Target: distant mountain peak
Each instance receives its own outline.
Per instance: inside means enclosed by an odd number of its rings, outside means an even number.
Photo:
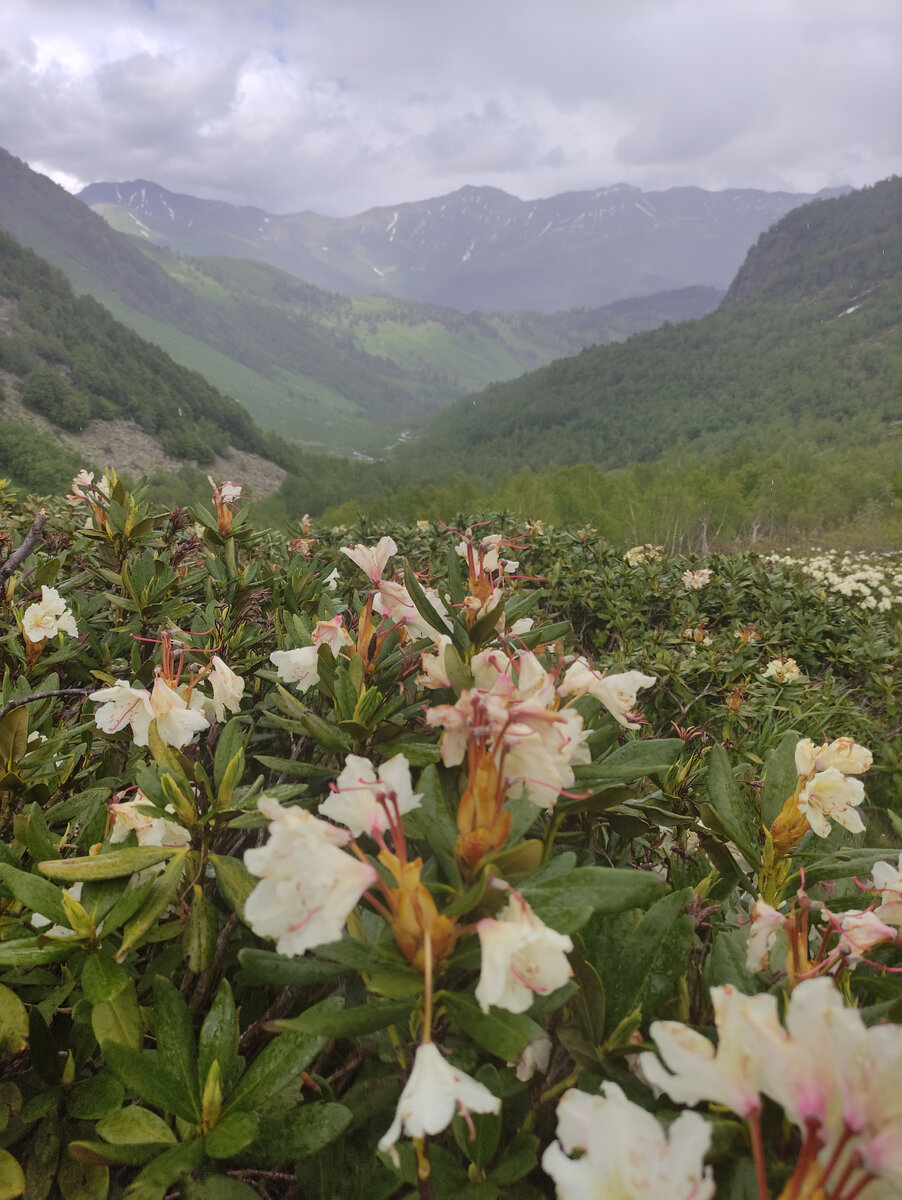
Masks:
[[[456,308],[465,312],[532,309],[544,312],[595,307],[623,299],[696,285],[726,289],[757,237],[795,207],[815,197],[742,188],[711,192],[689,186],[648,193],[626,182],[527,202],[493,186],[467,184],[448,194],[419,201],[384,205],[341,219],[308,212],[282,215],[174,193],[144,179],[125,183],[94,183],[82,190],[79,197],[124,231],[137,231],[118,211],[140,219],[140,237],[191,255],[222,254],[264,261],[319,287],[348,294],[373,293]]]

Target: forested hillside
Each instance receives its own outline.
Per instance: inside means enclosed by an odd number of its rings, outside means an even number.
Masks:
[[[620,345],[595,348],[510,383],[495,386],[441,413],[410,455],[425,475],[465,460],[473,472],[593,461],[608,467],[656,458],[678,443],[694,450],[723,450],[744,435],[765,446],[779,438],[799,436],[820,445],[851,438],[874,444],[902,427],[902,266],[902,180],[894,179],[851,196],[811,204],[785,218],[750,254],[722,309],[698,321],[639,335]]]
[[[231,447],[263,455],[274,453],[270,440],[237,402],[216,392],[199,374],[185,369],[115,320],[90,296],[77,297],[62,273],[0,231],[0,371],[6,403],[0,444],[0,471],[31,488],[54,491],[67,486],[81,461],[53,437],[42,436],[9,416],[14,400],[47,420],[52,428],[71,433],[83,431],[91,422],[125,419],[155,439],[162,453],[173,459],[208,464]]]

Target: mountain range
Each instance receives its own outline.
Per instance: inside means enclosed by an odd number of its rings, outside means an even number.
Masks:
[[[246,406],[264,427],[324,451],[379,450],[415,419],[493,381],[511,378],[589,345],[617,340],[664,323],[695,318],[717,306],[721,293],[712,288],[696,287],[568,313],[470,313],[382,296],[345,296],[324,290],[268,264],[224,255],[190,257],[116,231],[78,199],[0,150],[0,227],[63,271],[77,291],[93,295],[121,321]]]
[[[295,275],[309,283],[341,293],[386,295],[468,311],[556,311],[604,306],[615,301],[695,285],[725,289],[758,236],[794,208],[813,199],[839,195],[850,189],[829,189],[814,195],[738,188],[715,192],[689,186],[650,193],[625,184],[526,202],[495,188],[467,186],[439,198],[375,208],[354,216],[335,218],[309,212],[281,215],[170,192],[149,180],[91,183],[78,196],[118,230],[187,255],[222,255],[259,260]]]

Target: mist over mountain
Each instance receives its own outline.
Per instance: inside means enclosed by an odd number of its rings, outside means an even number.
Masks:
[[[330,218],[310,212],[281,215],[173,193],[147,180],[124,183],[92,182],[78,196],[119,230],[189,255],[224,254],[266,262],[316,285],[349,294],[376,293],[465,310],[534,310],[546,312],[605,305],[615,301],[698,284],[725,290],[757,237],[791,210],[816,196],[738,188],[713,193],[693,186],[649,193],[625,184],[526,202],[495,188],[467,186],[443,197],[373,209],[347,218]],[[849,189],[828,189],[816,198],[830,198]]]

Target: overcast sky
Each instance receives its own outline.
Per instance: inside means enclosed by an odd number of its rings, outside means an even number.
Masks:
[[[525,199],[625,182],[650,190],[692,184],[707,188],[750,187],[808,192],[845,183],[861,186],[902,170],[902,0],[0,0],[0,145],[72,189],[91,181],[147,178],[176,191],[284,212],[305,210],[341,216],[379,205],[442,195],[465,184],[496,186]]]

